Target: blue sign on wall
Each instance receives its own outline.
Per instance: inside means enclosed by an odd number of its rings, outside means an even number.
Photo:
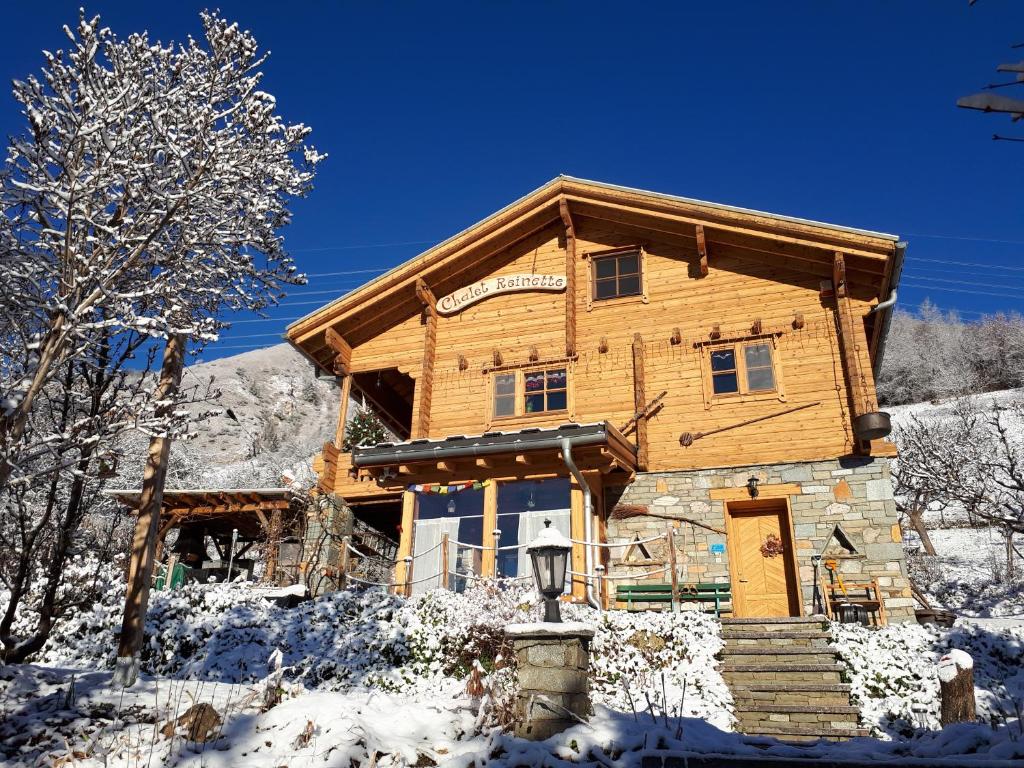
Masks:
[[[710,550],[712,554],[723,554],[725,551],[725,545],[720,543],[710,544]]]

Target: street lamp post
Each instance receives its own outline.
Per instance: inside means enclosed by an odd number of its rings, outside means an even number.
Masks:
[[[551,521],[545,520],[545,527],[535,539],[526,548],[531,558],[536,586],[545,601],[544,622],[561,623],[559,598],[564,591],[568,557],[572,547],[571,541],[557,530],[550,527]]]

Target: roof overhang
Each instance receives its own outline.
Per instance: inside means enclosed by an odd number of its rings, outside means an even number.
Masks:
[[[898,238],[893,235],[564,176],[560,176],[490,216],[288,326],[286,339],[323,370],[332,374],[335,354],[326,337],[330,327],[354,345],[366,340],[385,322],[397,322],[419,310],[415,281],[423,278],[438,296],[451,291],[473,278],[470,274],[488,256],[509,247],[559,220],[559,204],[565,200],[574,217],[597,218],[642,231],[650,231],[675,243],[696,245],[696,224],[704,227],[710,250],[761,260],[776,260],[830,279],[835,251],[844,253],[851,288],[862,287],[866,294],[878,295],[895,287],[892,277]]]
[[[297,496],[292,488],[212,489],[167,489],[163,491],[161,511],[161,518],[171,527],[187,523],[203,522],[211,528],[229,532],[233,528],[238,528],[241,536],[262,536],[269,523],[268,515],[276,511],[290,511]],[[103,491],[106,495],[137,512],[141,502],[141,489],[114,489]]]
[[[568,473],[561,457],[562,448],[567,443],[580,470],[636,472],[636,448],[608,422],[588,424],[566,424],[556,428],[530,428],[508,432],[491,431],[475,436],[455,436],[436,440],[422,439],[357,448],[353,452],[353,466],[367,470],[383,485],[400,487],[412,482],[443,482],[448,478],[455,480],[482,475]]]

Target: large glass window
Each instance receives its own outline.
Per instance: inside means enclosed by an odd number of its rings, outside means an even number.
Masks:
[[[417,493],[414,529],[412,580],[420,582],[412,585],[412,594],[419,594],[443,586],[461,592],[472,583],[472,577],[481,575],[482,555],[481,549],[458,544],[470,544],[480,547],[484,542],[483,519],[484,491],[480,489],[447,494]],[[448,570],[447,579],[440,573],[443,562],[441,548],[445,532],[449,537]],[[438,574],[437,578],[420,581],[432,574]]]
[[[550,520],[551,526],[566,535],[570,536],[570,481],[566,478],[553,478],[545,480],[525,481],[501,483],[498,488],[498,527],[501,531],[500,547],[508,547],[530,543],[545,526],[543,521]],[[527,576],[532,574],[529,555],[524,549],[499,550],[496,561],[497,573],[500,578]],[[567,589],[571,581],[567,578]]]

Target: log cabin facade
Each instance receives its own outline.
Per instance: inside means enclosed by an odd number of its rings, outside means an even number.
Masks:
[[[729,583],[734,616],[802,615],[821,609],[822,583],[869,581],[889,618],[913,616],[887,462],[895,453],[874,389],[905,245],[893,236],[586,181],[562,176],[471,227],[289,326],[287,339],[325,374],[338,377],[341,394],[338,434],[316,461],[322,491],[338,497],[352,514],[401,532],[394,581],[415,592],[439,586],[459,588],[473,578],[528,576],[522,548],[548,519],[576,541],[615,544],[603,547],[574,544],[571,598],[614,604],[616,584],[643,582]],[[372,408],[395,437],[387,443],[341,450],[353,400]]]

